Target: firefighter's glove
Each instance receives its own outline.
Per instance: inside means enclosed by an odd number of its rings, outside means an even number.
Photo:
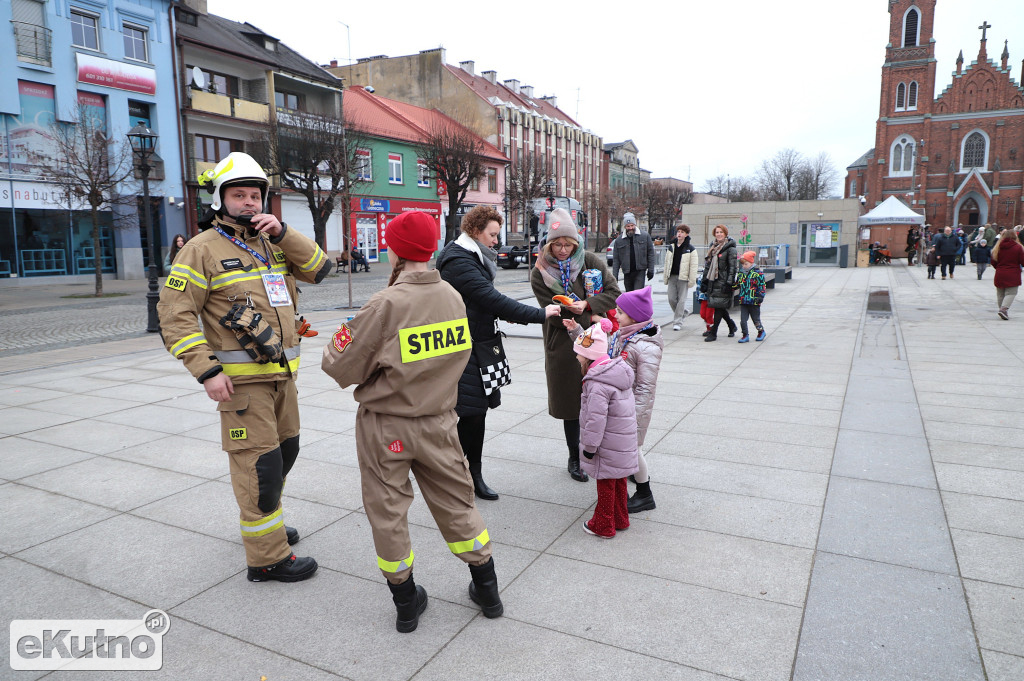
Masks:
[[[283,351],[281,342],[274,332],[271,326],[263,319],[261,314],[244,304],[240,303],[235,303],[227,314],[219,320],[221,325],[233,331],[243,350],[256,362],[262,364],[281,361],[283,357]]]

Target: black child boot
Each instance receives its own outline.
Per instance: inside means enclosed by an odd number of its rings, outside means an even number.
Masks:
[[[656,508],[655,500],[650,488],[650,481],[643,483],[637,483],[636,491],[633,496],[628,499],[627,504],[627,511],[631,514],[648,510],[652,510]]]
[[[486,564],[479,566],[469,565],[472,578],[469,588],[469,595],[472,601],[481,607],[486,618],[496,618],[503,615],[503,605],[500,598],[494,567],[493,557]]]
[[[415,585],[412,575],[410,574],[409,578],[403,583],[396,585],[388,581],[388,586],[393,596],[393,600],[397,610],[396,630],[401,633],[408,633],[417,629],[419,617],[426,609],[428,600],[427,593],[423,587]]]

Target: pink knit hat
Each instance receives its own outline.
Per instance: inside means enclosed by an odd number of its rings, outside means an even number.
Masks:
[[[619,295],[615,302],[618,307],[636,322],[647,321],[653,317],[653,301],[651,287],[647,286],[642,289],[626,292]]]
[[[586,330],[582,335],[575,339],[573,348],[576,353],[592,360],[596,360],[607,357],[608,349],[608,339],[607,334],[612,330],[612,322],[607,319],[601,319],[600,324],[595,324]]]

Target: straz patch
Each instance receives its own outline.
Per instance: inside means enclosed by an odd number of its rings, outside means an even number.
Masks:
[[[439,356],[471,350],[471,341],[467,318],[398,330],[399,334],[402,362],[408,363]]]
[[[232,440],[243,440],[247,439],[247,432],[246,428],[229,428],[229,438]]]
[[[353,340],[353,336],[347,324],[342,324],[334,335],[332,341],[335,348],[341,354]]]
[[[286,256],[284,252],[280,251],[275,251],[274,256],[275,262],[282,263],[286,261]]]
[[[221,260],[220,263],[224,269],[228,270],[233,269],[239,269],[243,267],[241,260],[238,258],[234,258],[230,259]]]
[[[173,276],[168,276],[164,286],[178,291],[184,291],[187,285],[188,281],[184,278]]]
[[[403,443],[399,440],[394,440],[388,447],[389,450],[396,453],[401,453],[404,448]]]

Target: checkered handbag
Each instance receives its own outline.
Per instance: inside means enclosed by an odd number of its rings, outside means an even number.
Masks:
[[[484,391],[487,396],[511,382],[510,368],[502,345],[500,335],[490,340],[473,343],[473,350],[476,355],[482,380]]]

